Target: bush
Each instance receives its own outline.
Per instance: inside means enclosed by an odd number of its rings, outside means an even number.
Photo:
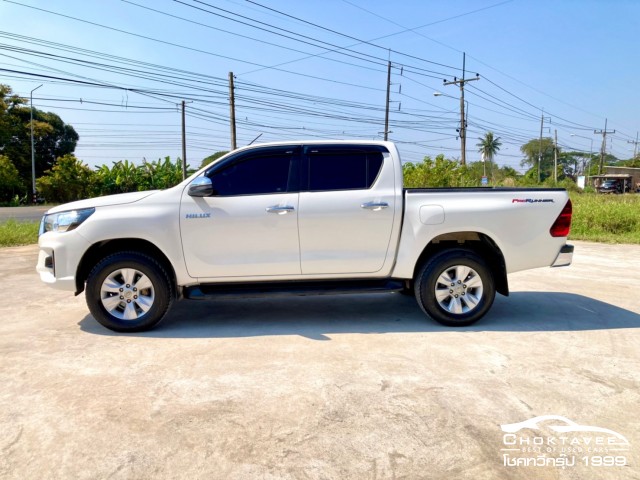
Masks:
[[[549,188],[565,188],[567,191],[575,193],[581,193],[583,192],[572,179],[568,178],[564,178],[560,180],[556,183],[552,178],[548,178],[543,181],[541,186]]]
[[[53,202],[66,203],[71,201],[83,199],[91,197],[94,190],[95,174],[88,166],[71,154],[68,154],[58,158],[51,169],[46,171],[44,175],[37,180],[37,189],[41,196],[45,198],[47,202]]]
[[[96,178],[94,192],[95,195],[107,195],[137,191],[139,182],[137,169],[135,165],[127,160],[114,162],[111,168],[105,165],[101,165],[95,173]]]
[[[176,185],[183,180],[182,171],[182,163],[180,157],[173,164],[168,155],[163,162],[160,158],[155,162],[149,162],[145,161],[138,169],[138,190],[144,190],[165,189]]]
[[[509,167],[498,168],[495,164],[479,162],[473,162],[462,166],[458,161],[446,159],[443,155],[438,155],[434,161],[428,156],[420,163],[415,164],[410,162],[403,165],[404,183],[405,187],[410,188],[443,187],[473,187],[482,186],[482,176],[486,173],[490,185],[497,185],[514,186],[516,182],[517,171]]]
[[[155,162],[149,162],[145,160],[140,167],[127,160],[114,162],[111,168],[105,165],[100,166],[96,172],[95,195],[106,195],[148,190],[165,189],[176,185],[182,181],[182,161],[178,158],[173,164],[168,156],[163,160],[159,159]]]
[[[479,181],[473,179],[468,170],[468,167],[461,165],[456,161],[445,159],[443,155],[438,155],[434,161],[429,157],[425,157],[422,163],[416,164],[410,162],[403,165],[404,185],[408,188],[441,187],[453,187],[474,186],[479,185]]]

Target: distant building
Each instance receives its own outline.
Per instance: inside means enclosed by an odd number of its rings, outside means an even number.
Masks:
[[[604,166],[605,171],[605,175],[595,175],[589,177],[590,184],[596,188],[598,188],[605,180],[617,180],[620,184],[622,192],[640,192],[640,168],[615,166]]]

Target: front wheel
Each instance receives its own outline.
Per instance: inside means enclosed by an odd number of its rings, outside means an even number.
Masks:
[[[449,326],[467,326],[477,321],[485,315],[490,308],[495,298],[495,286],[491,271],[481,257],[469,250],[463,249],[454,249],[441,252],[425,263],[415,279],[415,295],[419,305],[425,313],[440,323]]]
[[[172,284],[164,267],[149,256],[136,252],[121,252],[105,257],[96,265],[88,276],[85,296],[90,311],[96,320],[105,327],[118,332],[136,332],[148,330],[157,325],[167,313],[172,302]]]

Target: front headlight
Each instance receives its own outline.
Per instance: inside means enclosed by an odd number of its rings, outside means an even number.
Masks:
[[[84,209],[74,210],[45,215],[41,221],[39,234],[41,235],[47,232],[67,232],[76,228],[90,216],[95,212],[95,208],[88,208]]]

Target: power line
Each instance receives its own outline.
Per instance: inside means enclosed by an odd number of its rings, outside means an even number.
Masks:
[[[45,9],[24,4],[11,0],[5,0],[3,1],[27,8],[47,13],[80,22],[114,31],[128,35],[159,43],[207,55],[234,61],[254,66],[272,68],[261,64],[223,55],[200,49],[179,44],[135,33],[83,19]],[[335,80],[283,69],[274,68],[272,69],[295,75],[333,83],[346,85],[365,89],[382,91],[382,89]]]
[[[232,35],[272,46],[290,51],[312,56],[316,56],[310,53],[300,50],[253,37],[236,32],[219,28],[214,26],[199,22],[166,12],[138,4],[128,0],[121,0],[124,2],[143,9],[186,22]],[[331,61],[347,65],[375,71],[382,71],[380,70],[335,59],[322,57],[324,60]],[[347,55],[351,57],[361,59],[353,55]],[[295,38],[289,37],[285,38],[296,40]],[[307,42],[303,42],[315,46],[315,45]]]
[[[393,50],[383,46],[375,44],[370,41],[363,40],[358,38],[303,19],[286,13],[268,6],[264,5],[252,0],[245,0],[248,2],[256,5],[262,8],[279,14],[298,21],[315,27],[358,42],[357,44],[345,47],[338,47],[347,50],[352,46],[355,46],[360,44],[364,44],[378,48],[390,53],[390,52],[425,62],[431,64],[441,66],[446,68],[455,69],[455,67],[432,61],[419,57],[407,54],[399,51]],[[431,71],[431,73],[436,73],[440,75],[445,75],[447,74]],[[427,25],[422,26],[416,28],[422,28]],[[192,0],[201,3],[199,0]]]

